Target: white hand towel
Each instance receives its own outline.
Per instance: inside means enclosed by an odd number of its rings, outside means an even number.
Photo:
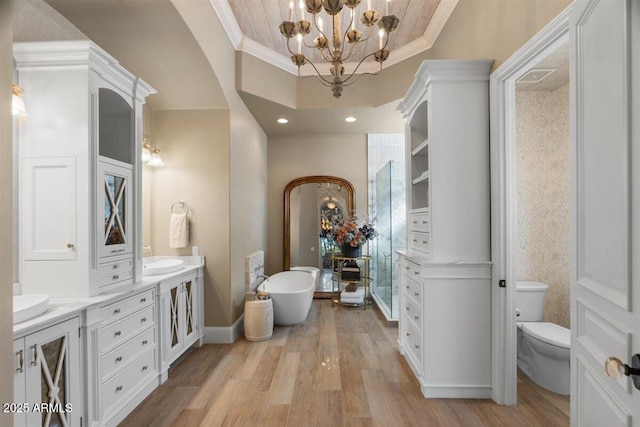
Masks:
[[[173,213],[170,220],[169,240],[170,248],[183,248],[187,246],[189,241],[189,223],[188,218],[186,213],[179,214]]]

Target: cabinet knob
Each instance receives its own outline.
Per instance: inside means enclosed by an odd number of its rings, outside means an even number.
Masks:
[[[142,345],[147,345],[148,344],[148,340],[144,340],[142,343]]]
[[[408,311],[411,309],[407,306],[406,308],[405,306],[405,310]]]
[[[419,293],[414,293],[415,298],[416,297],[419,297]]]
[[[119,362],[123,361],[122,360],[122,356],[118,356],[115,360],[116,363]]]
[[[116,331],[114,335],[116,336],[120,336],[121,335],[121,331]]]
[[[419,320],[419,316],[414,316],[414,320],[418,321]]]
[[[70,249],[74,248],[74,244],[70,243],[68,243],[67,242],[66,247]]]
[[[123,387],[121,386],[117,386],[115,390],[117,392],[118,392],[122,391]]]
[[[119,268],[119,264],[114,264],[112,268],[114,269],[112,270],[117,270]]]
[[[145,303],[146,302],[146,298],[142,298],[140,301],[140,303]]]
[[[121,309],[117,308],[114,310],[114,314],[119,314],[121,311]]]
[[[420,347],[420,346],[416,344],[416,345],[413,346],[417,349],[421,348]]]
[[[112,280],[117,280],[119,279],[119,275],[113,275],[112,278]]]
[[[147,367],[149,366],[145,365],[142,367],[142,371],[145,371],[149,368]]]
[[[410,333],[408,332],[406,332],[406,336],[410,336]]]
[[[145,317],[141,319],[141,323],[143,323],[147,321],[147,318]]]
[[[415,270],[414,275],[419,275],[419,273],[420,272],[416,271]]]
[[[409,285],[406,285],[405,288],[408,289],[410,288]]]

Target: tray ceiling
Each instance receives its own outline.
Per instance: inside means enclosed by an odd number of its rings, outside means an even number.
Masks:
[[[286,40],[280,33],[278,26],[289,14],[289,0],[222,0],[213,2],[214,7],[237,49],[251,54],[293,73],[297,74],[297,68],[289,61],[290,54],[286,45]],[[400,24],[390,37],[388,47],[392,52],[385,66],[391,65],[430,48],[459,0],[392,0],[389,13],[397,16],[400,20]],[[370,39],[358,46],[349,62],[352,66],[356,64],[365,56],[378,48],[378,29],[375,25]],[[356,18],[357,28],[363,31],[363,39],[367,34],[358,18],[367,7],[367,1],[363,0],[356,9]],[[386,0],[371,0],[372,7],[382,13],[385,11]],[[350,19],[351,10],[345,7],[342,12],[343,30]],[[308,53],[313,49],[305,49],[305,53],[316,65],[321,61],[314,51],[312,57]],[[315,27],[311,34],[305,37],[308,44],[318,35]],[[370,72],[372,67],[379,68],[378,64],[372,61],[370,67],[360,68],[362,72]],[[321,14],[327,29],[329,24],[324,10]],[[297,46],[295,39],[291,39],[291,48],[295,51]],[[296,11],[299,15],[298,0],[294,0]],[[306,13],[309,21],[311,14]],[[345,68],[350,69],[348,63]]]

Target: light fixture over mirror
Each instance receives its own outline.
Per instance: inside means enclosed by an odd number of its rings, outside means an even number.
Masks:
[[[386,48],[389,41],[389,34],[398,27],[399,19],[394,15],[389,15],[390,0],[385,0],[385,15],[381,17],[379,12],[372,8],[371,0],[367,0],[366,7],[360,17],[360,21],[365,28],[366,35],[363,39],[363,32],[357,29],[356,20],[356,9],[362,0],[299,0],[299,2],[290,1],[288,19],[282,22],[279,27],[281,33],[286,39],[287,48],[291,54],[291,60],[298,68],[298,75],[303,65],[310,64],[317,74],[316,78],[324,85],[331,88],[335,98],[339,98],[344,87],[353,84],[358,78],[356,72],[365,60],[371,57],[380,64],[379,70],[374,73],[362,73],[376,75],[382,71],[382,63],[388,59],[389,52]],[[378,49],[364,56],[348,77],[343,78],[345,71],[343,63],[349,60],[359,44],[366,45],[368,40],[375,35],[373,28],[377,22],[380,29]],[[303,53],[303,47],[316,50],[322,61],[331,64],[331,78],[324,77],[309,57]],[[304,37],[312,33],[317,36],[309,44]],[[292,37],[295,38],[296,52],[290,46]],[[319,15],[322,10],[326,13],[324,20]],[[324,21],[328,22],[328,29],[325,34]],[[351,10],[343,14],[343,9]],[[346,21],[346,27],[341,23]]]
[[[15,118],[24,118],[28,117],[26,107],[23,98],[21,97],[23,90],[21,87],[14,83],[12,83],[12,116]]]
[[[147,136],[143,136],[143,145],[141,158],[142,162],[146,162],[148,165],[153,167],[164,166],[164,163],[159,153],[160,151],[155,145],[151,143],[151,139]]]

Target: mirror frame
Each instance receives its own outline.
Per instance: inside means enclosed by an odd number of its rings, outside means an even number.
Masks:
[[[325,183],[337,184],[346,189],[347,193],[346,204],[347,211],[351,214],[355,211],[355,187],[346,179],[334,176],[322,175],[315,176],[307,176],[298,178],[291,181],[286,185],[284,192],[284,217],[283,240],[283,270],[287,272],[290,268],[290,251],[291,247],[290,238],[290,216],[291,212],[290,199],[292,190],[298,186],[310,183],[316,183],[320,184]]]

